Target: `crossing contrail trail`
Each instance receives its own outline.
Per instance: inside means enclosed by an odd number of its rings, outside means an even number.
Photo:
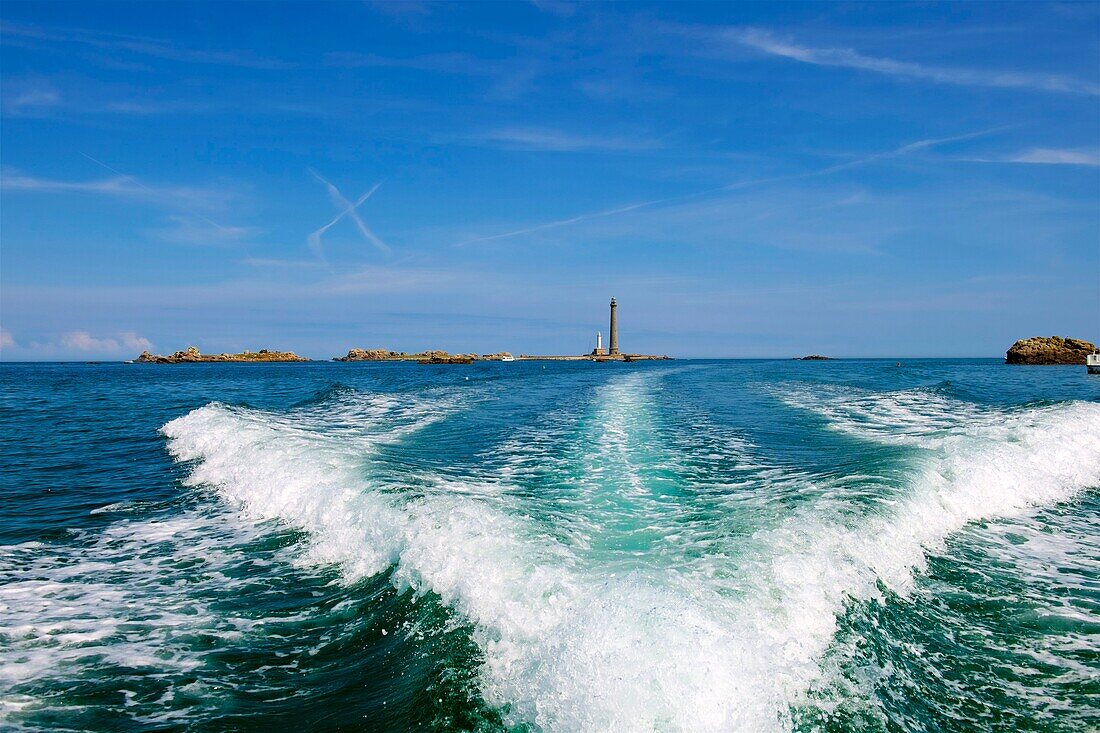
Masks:
[[[340,210],[336,217],[320,228],[308,235],[307,244],[311,250],[319,259],[325,260],[321,238],[324,233],[346,216],[351,219],[363,238],[386,255],[392,254],[392,250],[387,244],[371,231],[359,215],[357,209],[374,194],[381,184],[376,184],[354,202],[349,202],[332,183],[327,180],[310,167],[309,173],[326,187],[329,196],[333,203]]]

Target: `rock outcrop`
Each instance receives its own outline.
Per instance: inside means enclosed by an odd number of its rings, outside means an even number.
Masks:
[[[346,356],[333,358],[334,361],[350,362],[361,361],[416,361],[422,363],[468,363],[481,358],[499,360],[505,352],[484,357],[480,357],[476,354],[457,354],[453,355],[443,350],[429,350],[417,353],[397,352],[385,349],[362,349],[354,348],[349,350]]]
[[[485,354],[478,358],[482,360],[497,361],[503,360],[505,358],[512,358],[512,354],[509,352],[497,352],[492,354]]]
[[[445,352],[436,352],[434,355],[417,360],[419,364],[470,364],[477,360],[477,354],[457,355],[450,355]]]
[[[418,355],[410,355],[405,352],[397,352],[385,349],[364,349],[354,348],[349,350],[346,356],[340,357],[335,357],[333,361],[342,361],[346,362],[355,361],[378,361],[416,359]]]
[[[215,362],[305,362],[311,360],[299,356],[292,352],[271,351],[264,348],[257,352],[246,351],[235,354],[222,353],[214,355],[202,354],[195,346],[190,346],[185,350],[176,352],[167,356],[150,354],[147,350],[134,360],[140,363],[156,363],[163,364],[186,363]]]
[[[833,357],[830,357],[817,354],[812,354],[806,356],[800,357],[796,357],[796,360],[815,361],[833,360]]]
[[[666,355],[625,354],[621,354],[621,359],[626,362],[649,361],[670,360],[673,358]],[[609,359],[614,360],[614,357],[586,357],[598,362]]]
[[[1083,340],[1053,336],[1051,337],[1034,337],[1017,341],[1008,349],[1005,361],[1009,364],[1031,364],[1038,365],[1061,364],[1073,364],[1082,365],[1086,363],[1086,357],[1096,349],[1092,343]]]

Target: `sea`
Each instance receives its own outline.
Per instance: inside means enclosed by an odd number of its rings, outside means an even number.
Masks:
[[[431,366],[412,363],[203,364],[0,364],[0,729],[15,731],[1068,731],[1100,730],[1100,379],[1081,366],[1022,367],[989,360],[684,360],[634,363],[526,362]]]

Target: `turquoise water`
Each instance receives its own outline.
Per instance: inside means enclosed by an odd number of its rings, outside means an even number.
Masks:
[[[1009,367],[992,360],[905,362],[685,361],[631,364],[497,363],[442,367],[407,364],[201,365],[2,365],[0,408],[0,727],[33,730],[407,730],[1084,731],[1100,726],[1100,386],[1082,367]]]

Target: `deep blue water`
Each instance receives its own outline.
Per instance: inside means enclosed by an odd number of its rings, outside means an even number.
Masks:
[[[990,360],[860,361],[683,361],[625,364],[515,362],[436,367],[413,364],[0,364],[0,728],[40,730],[545,730],[1085,731],[1100,727],[1100,384],[1081,367],[1012,367]]]

